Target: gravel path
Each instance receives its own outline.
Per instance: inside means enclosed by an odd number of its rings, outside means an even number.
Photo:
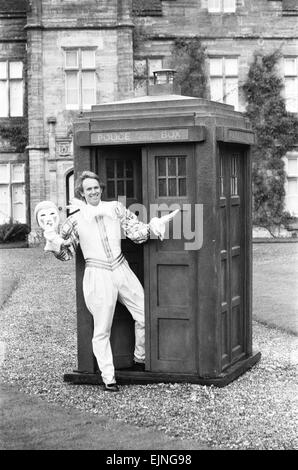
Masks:
[[[258,365],[225,388],[208,387],[190,384],[156,384],[144,386],[121,386],[120,394],[107,394],[96,386],[72,386],[63,382],[63,374],[76,367],[76,336],[74,262],[61,263],[49,254],[44,254],[41,249],[0,250],[1,271],[18,278],[18,285],[1,310],[0,357],[1,362],[0,379],[3,383],[15,385],[18,390],[67,407],[72,405],[78,409],[116,419],[128,423],[160,430],[173,437],[196,440],[214,449],[298,449],[297,425],[298,421],[297,391],[298,337],[254,322],[254,348],[262,352],[262,359]]]

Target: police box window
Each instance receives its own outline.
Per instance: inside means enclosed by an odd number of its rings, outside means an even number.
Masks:
[[[158,197],[174,197],[185,196],[187,195],[186,186],[186,156],[169,156],[171,157],[158,156],[156,160],[157,187]]]
[[[135,162],[131,160],[125,160],[108,159],[106,162],[107,195],[109,199],[117,198],[119,196],[125,196],[128,198],[134,198],[136,193],[135,184],[135,180],[134,176],[135,172]]]

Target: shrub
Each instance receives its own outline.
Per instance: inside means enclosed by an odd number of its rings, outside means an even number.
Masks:
[[[26,241],[28,235],[30,231],[29,226],[26,224],[15,222],[9,222],[1,225],[0,226],[0,243],[5,243],[17,241]]]
[[[265,227],[273,235],[274,228],[288,223],[289,216],[284,207],[286,174],[285,172],[283,158],[286,153],[294,147],[298,140],[298,120],[294,115],[286,111],[285,101],[282,96],[283,82],[275,69],[281,55],[277,51],[264,56],[260,53],[256,53],[248,74],[247,80],[243,87],[247,102],[247,113],[257,137],[257,143],[253,148],[252,154],[253,158],[253,198],[254,202],[253,211],[253,220],[255,225]]]

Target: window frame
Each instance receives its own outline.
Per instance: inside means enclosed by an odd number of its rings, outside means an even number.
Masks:
[[[237,0],[232,0],[234,3],[233,9],[226,9],[228,8],[226,5],[227,0],[217,0],[218,6],[219,7],[215,8],[210,5],[211,1],[215,1],[213,0],[208,0],[207,7],[208,13],[213,14],[223,14],[221,13],[228,14],[232,14],[236,13],[237,9]]]
[[[283,65],[284,87],[284,94],[286,109],[288,112],[296,114],[298,113],[298,56],[294,56],[286,55],[283,58]],[[290,107],[287,102],[291,100],[291,98],[287,96],[287,91],[286,87],[287,79],[294,79],[295,86],[296,90],[296,95],[294,95],[295,105],[294,109],[289,109]],[[285,65],[287,60],[294,60],[295,62],[294,69],[293,73],[286,73],[286,65]]]
[[[231,105],[233,106],[237,112],[239,109],[239,55],[209,55],[208,59],[209,63],[209,77],[210,95],[210,99],[213,101]],[[237,85],[236,104],[229,103],[227,100],[228,94],[229,96],[227,82],[231,79],[237,79]],[[212,99],[212,80],[216,80],[222,80],[222,89],[221,91],[222,101]],[[211,61],[214,59],[221,59],[221,74],[211,74]],[[226,61],[233,59],[237,61],[237,74],[231,73],[226,73]]]
[[[97,88],[96,65],[96,53],[97,47],[93,46],[88,47],[64,47],[64,73],[65,81],[64,79],[65,87],[65,110],[71,110],[86,111],[90,110],[92,106],[97,104]],[[83,101],[83,78],[84,72],[93,72],[94,78],[93,99],[94,103],[86,105]],[[77,104],[69,104],[67,100],[68,92],[69,88],[67,86],[67,74],[71,73],[76,73],[77,77],[76,79],[77,83]],[[93,55],[94,59],[92,66],[83,65],[83,51],[93,51]],[[76,65],[68,66],[66,61],[67,59],[67,52],[77,52],[77,61]]]
[[[7,111],[7,115],[0,115],[0,119],[3,118],[19,118],[24,116],[24,101],[25,97],[24,82],[24,63],[22,58],[15,57],[17,58],[13,58],[5,59],[0,58],[0,62],[6,64],[6,78],[0,78],[0,82],[6,83],[6,88],[5,95],[6,93]],[[12,98],[11,85],[14,83],[20,83],[22,92],[21,103],[21,114],[11,114],[12,108],[13,108],[12,103]],[[11,64],[14,63],[21,64],[21,72],[20,77],[11,77]]]
[[[4,222],[0,222],[1,223],[5,223],[5,220],[9,221],[11,218],[15,222],[23,223],[27,223],[27,210],[26,179],[26,162],[0,162],[0,165],[5,165],[8,169],[7,174],[7,178],[5,181],[1,179],[1,173],[0,176],[0,187],[4,186],[8,187],[8,201],[7,201],[9,213],[6,218],[3,218]],[[23,220],[17,220],[14,216],[14,207],[15,203],[13,195],[13,191],[15,187],[20,186],[20,184],[23,188],[24,197],[23,208]],[[22,172],[22,179],[14,179],[13,166],[22,166],[23,171]]]
[[[149,90],[149,86],[153,84],[153,70],[150,69],[150,61],[156,60],[160,60],[161,62],[161,68],[163,68],[163,66],[164,56],[158,55],[160,56],[138,56],[134,57],[134,68],[133,66],[134,74],[134,91],[136,96],[145,96],[137,94],[137,89],[136,84],[137,80],[142,81],[143,81],[145,86],[144,85],[145,89],[144,93],[148,95]],[[138,77],[135,73],[135,62],[137,61],[144,61],[146,62],[145,67],[145,71],[144,75],[139,75]],[[140,88],[142,91],[143,87],[143,84],[141,84]],[[152,74],[149,73],[152,72]]]

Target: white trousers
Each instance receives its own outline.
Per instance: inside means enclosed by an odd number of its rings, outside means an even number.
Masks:
[[[110,336],[114,313],[117,300],[126,306],[135,321],[135,345],[134,356],[137,361],[143,362],[145,359],[145,333],[144,310],[144,291],[142,285],[125,260],[113,270],[109,270],[104,268],[94,267],[86,265],[83,283],[83,289],[86,306],[93,316],[94,322],[94,329],[92,342],[93,350],[95,356],[105,384],[115,382],[115,372],[111,347],[110,342]]]

